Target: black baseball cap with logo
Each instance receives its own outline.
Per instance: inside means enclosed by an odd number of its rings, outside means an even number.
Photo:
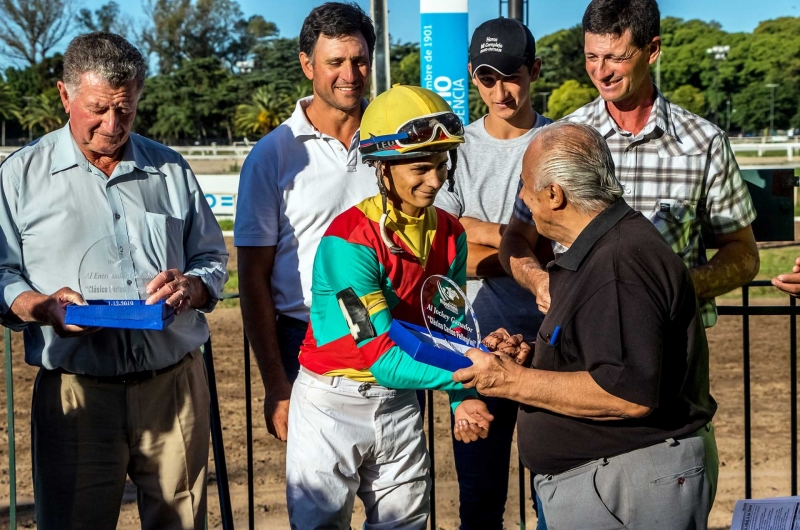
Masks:
[[[481,67],[488,67],[506,76],[513,75],[522,65],[532,65],[535,60],[535,40],[529,29],[523,24],[515,19],[505,18],[497,18],[485,22],[476,28],[471,40],[469,50],[469,55],[473,77]]]

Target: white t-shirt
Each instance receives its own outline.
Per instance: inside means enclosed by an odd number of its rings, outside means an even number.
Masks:
[[[454,191],[450,192],[447,183],[436,196],[435,205],[459,217],[472,217],[481,221],[505,224],[509,222],[512,214],[522,167],[523,156],[536,130],[550,123],[548,118],[539,115],[532,129],[519,137],[507,140],[494,138],[486,131],[484,117],[468,125],[465,129],[465,143],[459,146]],[[502,326],[513,334],[521,333],[527,342],[535,342],[539,326],[544,317],[537,309],[535,298],[531,292],[517,284],[513,278],[506,276],[471,279],[467,282],[467,296],[474,306],[482,337]]]
[[[311,296],[312,267],[318,244],[331,221],[343,211],[378,192],[375,170],[360,161],[358,130],[354,135],[348,149],[335,139],[316,130],[309,121],[304,112],[314,97],[300,99],[291,117],[257,143],[243,164],[240,177],[234,233],[234,244],[238,247],[277,246],[272,276],[272,290],[276,313],[308,321]]]

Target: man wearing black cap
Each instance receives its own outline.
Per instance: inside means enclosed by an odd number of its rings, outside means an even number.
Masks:
[[[534,343],[543,315],[537,311],[535,297],[506,275],[498,260],[498,250],[503,232],[512,214],[524,153],[536,128],[546,125],[550,120],[536,113],[531,105],[530,86],[538,77],[542,62],[535,55],[535,40],[529,29],[514,19],[499,18],[482,23],[474,32],[469,51],[472,79],[488,109],[488,114],[465,128],[466,143],[458,148],[459,161],[453,192],[445,188],[437,195],[436,205],[458,217],[466,230],[468,243],[468,294],[484,332],[506,327],[522,334],[526,341]],[[495,418],[489,437],[472,444],[454,444],[454,455],[459,482],[461,529],[502,529],[508,486],[510,453],[518,406],[516,402],[499,398],[490,398],[485,401]]]

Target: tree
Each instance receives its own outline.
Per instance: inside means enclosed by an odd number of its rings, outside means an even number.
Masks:
[[[239,4],[234,0],[145,0],[145,11],[150,21],[142,30],[140,38],[147,53],[157,56],[160,74],[177,70],[187,60],[213,57],[224,61],[232,71],[237,61],[243,60],[255,51],[257,47],[278,34],[277,26],[258,15],[244,19]]]
[[[759,81],[750,84],[737,94],[733,96],[733,107],[736,111],[732,113],[731,123],[745,130],[754,131],[763,131],[769,129],[770,125],[771,89],[764,83]],[[784,82],[774,89],[774,126],[776,130],[791,127],[793,115],[798,111],[798,101],[796,89],[792,84]]]
[[[550,90],[558,87],[568,80],[575,80],[582,84],[590,85],[591,81],[585,69],[584,40],[583,30],[579,24],[571,28],[562,30],[543,37],[537,41],[537,53],[543,62],[539,84],[545,86]]]
[[[57,54],[45,58],[35,66],[29,66],[21,68],[13,67],[7,68],[4,73],[6,81],[18,97],[35,96],[51,88],[55,87],[58,80],[62,79],[63,75],[63,58],[61,54]]]
[[[420,60],[419,45],[416,43],[402,43],[398,42],[392,44],[390,48],[390,72],[392,84],[398,84],[420,86]]]
[[[0,120],[2,120],[2,127],[0,145],[5,146],[6,144],[6,121],[17,118],[19,111],[19,107],[17,103],[17,96],[7,83],[0,81]]]
[[[484,102],[481,97],[477,87],[470,79],[469,84],[468,100],[469,104],[469,116],[470,122],[476,121],[488,113],[488,107]]]
[[[282,82],[293,84],[302,83],[306,79],[299,62],[299,40],[295,38],[274,38],[262,43],[256,47],[253,53],[254,67],[253,73],[249,78],[252,90],[259,86]]]
[[[112,0],[94,11],[84,8],[80,9],[76,19],[80,27],[89,32],[112,32],[127,37],[127,31],[131,24],[128,18],[121,14],[119,4]]]
[[[673,91],[666,94],[667,98],[672,102],[695,114],[702,115],[706,109],[706,104],[703,92],[699,89],[690,85],[683,85]]]
[[[182,42],[185,22],[188,18],[192,7],[190,0],[146,0],[143,7],[150,21],[142,30],[140,38],[148,55],[154,54],[158,60],[159,72],[166,73],[173,71],[181,65],[183,58]]]
[[[60,42],[71,29],[75,14],[76,0],[0,0],[0,40],[6,53],[9,58],[25,61],[32,66],[40,62],[54,46]]]
[[[279,36],[279,30],[274,22],[267,21],[260,15],[254,15],[247,19],[240,19],[234,26],[234,31],[235,37],[230,43],[225,53],[230,64],[234,65],[239,61],[243,61],[251,57],[256,50],[270,39]]]
[[[250,133],[262,136],[277,127],[292,114],[293,102],[278,91],[274,85],[261,86],[253,93],[250,103],[237,106],[234,122],[237,132],[246,135]]]
[[[558,88],[553,91],[548,101],[548,111],[545,115],[553,120],[557,120],[571,113],[594,100],[599,95],[595,88],[580,84],[575,80],[570,80],[565,82]]]
[[[67,119],[57,88],[54,87],[36,96],[26,98],[26,103],[22,111],[18,113],[18,118],[23,127],[29,132],[29,136],[32,140],[34,132],[37,128],[42,129],[45,134],[51,132],[64,125]]]
[[[238,81],[218,58],[209,57],[195,60],[187,60],[177,71],[152,77],[147,80],[142,98],[139,102],[136,127],[140,130],[147,130],[148,134],[169,142],[189,137],[204,143],[224,135],[232,142],[232,120],[236,104],[243,99]]]
[[[193,59],[211,57],[216,57],[223,60],[228,60],[230,48],[233,43],[235,35],[233,30],[238,29],[246,31],[247,23],[242,24],[242,14],[239,4],[233,0],[197,0],[190,12],[184,27],[183,42],[183,51],[186,57]]]

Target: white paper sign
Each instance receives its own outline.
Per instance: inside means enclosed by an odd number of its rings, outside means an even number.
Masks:
[[[784,497],[779,498],[752,500],[740,500],[735,504],[731,530],[800,530],[800,497]]]

